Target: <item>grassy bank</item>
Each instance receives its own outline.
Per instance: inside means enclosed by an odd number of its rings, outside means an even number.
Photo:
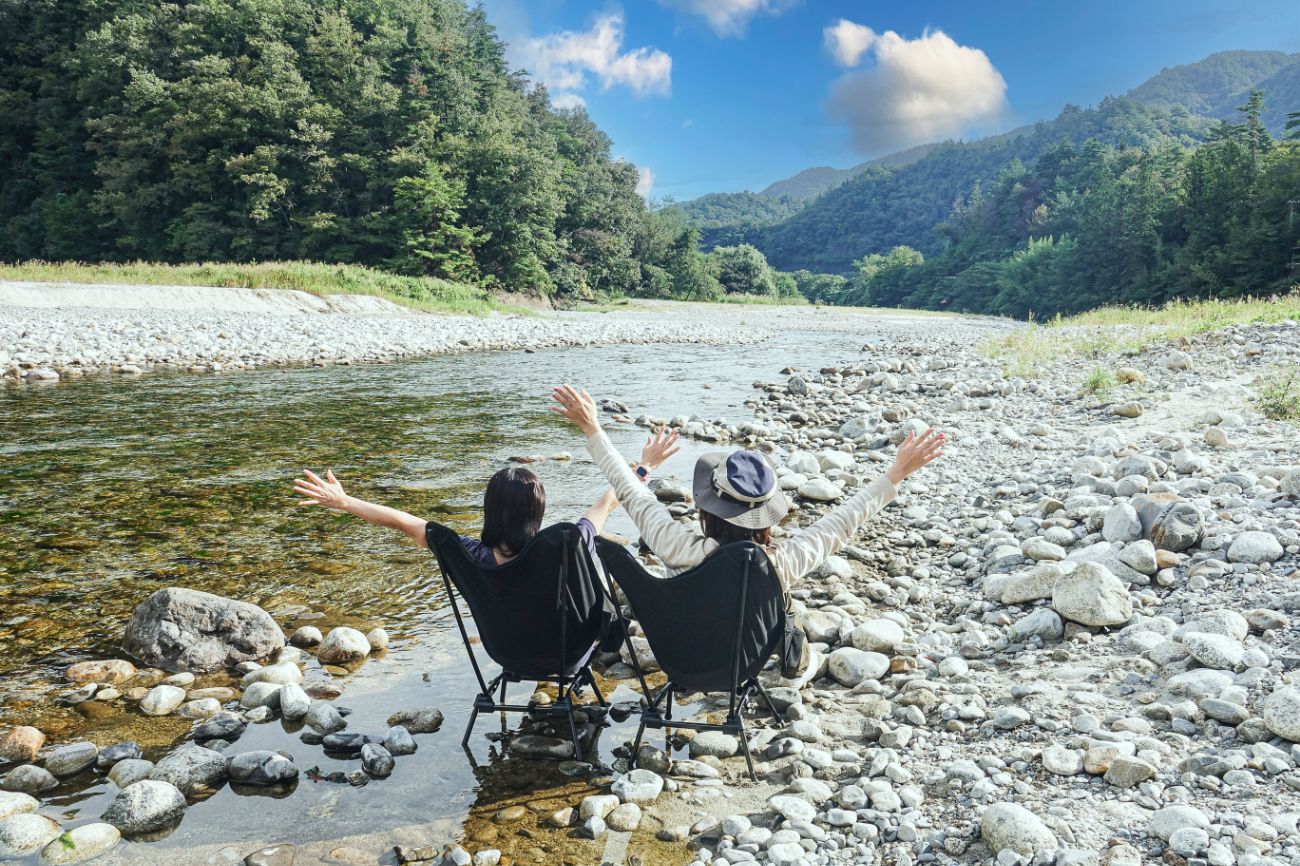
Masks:
[[[1234,324],[1269,323],[1300,319],[1300,286],[1287,294],[1265,298],[1246,298],[1226,300],[1175,301],[1157,308],[1125,307],[1105,307],[1066,318],[1058,317],[1046,323],[1031,322],[1027,327],[992,340],[983,347],[992,356],[1003,360],[1010,375],[1032,377],[1046,365],[1069,358],[1099,358],[1110,355],[1134,354],[1155,343],[1179,340]]]
[[[519,311],[496,302],[485,289],[429,277],[409,277],[361,266],[295,262],[254,263],[250,264],[205,263],[174,265],[145,262],[114,264],[55,263],[32,261],[15,264],[0,264],[0,280],[55,282],[209,286],[243,288],[295,289],[317,295],[352,294],[377,296],[408,307],[431,312],[482,315],[495,310]]]

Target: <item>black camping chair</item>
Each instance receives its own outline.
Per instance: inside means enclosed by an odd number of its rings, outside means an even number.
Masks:
[[[605,589],[577,527],[570,523],[555,524],[539,532],[510,563],[484,567],[467,554],[456,532],[439,524],[429,523],[425,536],[439,563],[447,594],[480,687],[462,742],[466,748],[479,713],[518,712],[568,718],[575,760],[583,756],[571,698],[589,684],[602,708],[608,706],[590,670],[591,660],[610,623]],[[558,698],[551,706],[506,704],[507,684],[533,680],[557,682]],[[488,655],[503,671],[489,682],[485,679],[469,638],[455,593],[463,596],[478,627],[480,642]],[[499,687],[499,699],[492,697]]]
[[[627,647],[647,699],[632,750],[633,767],[645,729],[676,728],[725,731],[739,737],[751,778],[756,779],[743,716],[748,701],[757,692],[779,724],[781,716],[757,676],[779,645],[787,623],[782,587],[769,559],[759,546],[748,542],[725,545],[696,568],[666,579],[649,574],[625,547],[603,539],[597,539],[598,553],[609,575],[623,591],[668,682],[651,696],[628,637]],[[729,713],[722,724],[672,720],[673,692],[727,692]]]

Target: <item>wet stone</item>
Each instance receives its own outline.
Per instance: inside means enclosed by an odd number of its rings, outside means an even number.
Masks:
[[[392,773],[395,766],[395,759],[383,745],[371,742],[364,745],[361,750],[362,769],[370,776],[377,779],[387,778]]]
[[[58,823],[45,816],[29,813],[19,813],[0,822],[0,857],[22,857],[39,850],[60,835],[62,831]]]
[[[116,762],[108,774],[109,779],[120,788],[125,788],[136,782],[147,778],[155,766],[153,762],[147,760],[127,758]]]
[[[219,739],[230,741],[237,739],[247,727],[247,722],[241,717],[233,713],[225,712],[213,716],[195,725],[193,732],[194,739],[200,742]]]
[[[417,745],[410,733],[404,726],[396,725],[389,729],[383,741],[384,748],[393,756],[401,756],[413,754],[417,749]]]
[[[228,762],[225,757],[209,749],[193,745],[183,747],[161,759],[150,774],[150,779],[170,783],[180,790],[185,796],[192,797],[216,790],[226,778],[228,773]]]
[[[98,769],[106,771],[121,761],[131,759],[139,759],[143,756],[139,745],[133,742],[125,742],[112,745],[99,750],[96,762]]]
[[[323,701],[317,701],[311,705],[304,719],[304,723],[321,734],[329,734],[343,730],[348,725],[333,705]]]
[[[93,743],[85,742],[79,742],[60,747],[49,754],[45,760],[45,768],[56,777],[68,777],[76,774],[96,763],[98,755],[98,749]]]
[[[386,723],[390,726],[404,726],[411,734],[420,734],[437,732],[444,721],[443,713],[435,707],[425,708],[400,710],[389,716]]]
[[[379,743],[378,739],[365,734],[340,732],[326,735],[322,744],[325,751],[340,754],[354,756],[360,754],[364,746],[368,744]]]
[[[42,767],[31,765],[23,765],[8,772],[0,786],[3,790],[31,794],[35,794],[58,786],[58,779]]]
[[[180,790],[170,783],[156,780],[144,780],[135,783],[122,790],[103,814],[103,820],[115,826],[126,836],[141,835],[170,827],[179,822],[186,808],[186,801]]]
[[[524,819],[528,814],[528,810],[523,806],[516,805],[504,808],[495,813],[493,820],[499,824],[515,823]]]
[[[299,771],[291,757],[282,753],[265,750],[261,750],[238,754],[229,761],[229,774],[232,782],[258,786],[279,786],[292,784],[298,779]]]
[[[116,826],[106,823],[93,823],[80,826],[73,829],[48,843],[42,851],[41,858],[42,863],[58,866],[81,863],[98,857],[110,851],[120,843],[121,833]]]
[[[532,734],[524,734],[511,738],[509,748],[512,753],[523,756],[545,758],[569,758],[573,756],[574,749],[572,741],[552,737],[548,737]]]
[[[40,802],[28,794],[17,792],[0,791],[0,821],[15,815],[35,812]]]
[[[40,749],[44,745],[46,737],[38,728],[27,726],[20,726],[12,729],[0,738],[0,762],[25,763],[34,760]]]
[[[243,860],[244,866],[293,866],[296,853],[295,847],[291,845],[276,845],[261,849],[248,855]]]
[[[65,676],[69,681],[75,683],[120,684],[136,675],[136,667],[128,661],[115,659],[80,662],[66,669]]]

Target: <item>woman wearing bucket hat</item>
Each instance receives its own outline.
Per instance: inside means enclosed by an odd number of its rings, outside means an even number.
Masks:
[[[842,548],[869,519],[892,501],[902,480],[941,455],[945,436],[933,428],[909,437],[898,449],[893,465],[855,495],[811,525],[774,544],[771,531],[788,513],[790,504],[778,485],[775,469],[765,456],[752,451],[712,452],[699,457],[694,471],[693,492],[701,524],[702,536],[682,526],[641,482],[601,429],[595,403],[586,391],[567,385],[554,388],[555,411],[570,420],[586,435],[588,450],[640,532],[641,538],[672,574],[695,567],[726,543],[751,541],[764,547],[787,591],[787,608],[790,609],[789,586]],[[806,666],[806,655],[800,663],[786,652],[786,677]],[[660,430],[647,443],[646,452],[653,455],[664,434]]]

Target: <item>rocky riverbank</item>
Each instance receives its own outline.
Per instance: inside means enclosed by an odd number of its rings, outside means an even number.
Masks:
[[[0,382],[46,383],[93,374],[136,375],[152,371],[219,372],[269,366],[381,363],[460,352],[492,350],[528,350],[609,344],[696,343],[741,343],[761,341],[776,328],[819,320],[832,329],[846,328],[846,317],[799,308],[707,307],[698,305],[643,302],[615,313],[547,312],[530,315],[451,316],[418,313],[364,295],[322,298],[295,291],[143,286],[70,286],[0,283]]]
[[[1300,861],[1300,433],[1294,424],[1266,420],[1254,409],[1253,380],[1274,367],[1300,364],[1300,326],[1243,325],[1199,336],[1179,346],[1156,344],[1133,356],[1102,356],[1047,364],[1038,378],[1019,380],[977,345],[992,327],[958,320],[872,320],[861,362],[789,371],[756,383],[750,421],[652,417],[653,406],[603,405],[612,423],[678,426],[686,436],[773,451],[783,484],[800,505],[785,531],[812,520],[875,475],[907,432],[934,423],[950,434],[946,456],[904,485],[899,498],[844,551],[807,577],[795,591],[818,661],[802,682],[768,680],[786,723],[777,728],[754,716],[752,740],[760,783],[746,777],[736,741],[728,736],[683,733],[672,756],[657,748],[660,739],[639,754],[641,770],[628,773],[626,750],[609,765],[556,763],[557,773],[583,782],[533,790],[472,816],[454,847],[444,828],[301,849],[326,863],[390,863],[394,852],[417,863],[587,862],[593,844],[608,862],[779,865],[992,863],[1131,866],[1280,866]],[[330,695],[298,683],[304,648],[360,652],[364,634],[293,633],[262,667],[222,657],[238,666],[227,695],[159,676],[145,691],[126,696],[170,716],[203,710],[190,738],[218,757],[225,778],[280,778],[289,769],[273,753],[246,752],[235,728],[305,709],[333,728]],[[1,788],[101,760],[106,749],[43,743],[30,730],[9,734],[23,765],[9,770]],[[0,800],[0,838],[34,839],[53,830],[38,798]],[[168,773],[124,786],[169,782],[182,793],[142,789],[128,799],[173,818],[188,804],[203,809]],[[507,747],[518,756],[557,754],[565,745],[546,724],[525,727]],[[193,862],[287,862],[285,844],[267,852],[214,847]],[[373,778],[361,750],[387,741],[391,731],[334,730],[359,750],[356,782]],[[165,760],[201,776],[219,762],[184,741]],[[129,806],[73,831],[107,840]],[[661,484],[660,494],[685,521],[694,519],[680,484]],[[781,312],[726,311],[732,328],[747,316],[771,328]],[[602,657],[600,672],[613,680],[631,673],[617,656]],[[1097,367],[1120,383],[1106,391],[1083,383]],[[94,699],[116,686],[109,668],[98,670]],[[825,325],[850,332],[864,320],[838,314]],[[638,654],[653,667],[647,644],[634,640]],[[123,745],[109,755],[133,768]],[[389,766],[370,748],[369,768]]]

